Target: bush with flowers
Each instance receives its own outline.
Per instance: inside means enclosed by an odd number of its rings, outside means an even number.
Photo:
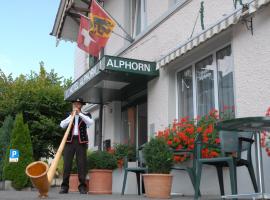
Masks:
[[[262,147],[264,147],[266,152],[269,157],[270,157],[270,132],[263,131],[265,132],[262,133],[261,142]],[[270,117],[270,107],[269,107],[266,113],[266,116]]]
[[[136,151],[135,147],[127,144],[115,144],[113,148],[108,148],[107,151],[111,154],[112,154],[116,157],[117,161],[118,168],[122,168],[124,164],[124,159],[126,156],[128,162],[129,161],[134,161],[136,158]]]
[[[164,130],[157,133],[157,137],[161,137],[164,138],[168,145],[173,149],[177,150],[184,149],[189,151],[194,149],[194,145],[195,139],[197,133],[201,134],[202,142],[202,158],[209,158],[218,157],[220,153],[220,149],[219,147],[220,141],[219,137],[218,132],[215,128],[215,124],[220,120],[228,119],[234,116],[232,110],[228,108],[219,114],[217,110],[212,110],[209,114],[202,117],[198,117],[194,120],[190,120],[186,117],[180,119],[179,121],[175,120],[173,122],[169,127]],[[182,155],[175,155],[173,160],[177,163],[185,161],[192,158],[192,154],[185,153]]]

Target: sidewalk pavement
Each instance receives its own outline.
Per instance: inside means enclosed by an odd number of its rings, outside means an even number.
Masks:
[[[48,200],[147,200],[149,199],[144,196],[132,195],[125,195],[121,196],[120,194],[106,195],[91,195],[85,194],[87,195],[82,195],[78,193],[75,192],[66,194],[60,194],[59,195],[57,191],[50,191],[49,194]],[[37,191],[0,191],[0,200],[39,200]],[[181,196],[173,195],[172,198],[174,200],[174,199],[183,200],[193,200],[193,196]],[[202,196],[204,197],[200,199],[203,200],[216,200],[221,199],[218,197]]]

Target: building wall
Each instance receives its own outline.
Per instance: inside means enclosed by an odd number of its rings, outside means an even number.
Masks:
[[[89,55],[82,50],[76,46],[75,48],[74,63],[74,80],[78,79],[81,75],[89,69]]]
[[[250,30],[249,32],[243,24],[238,24],[234,29],[232,46],[233,44],[233,49],[235,72],[235,101],[237,117],[256,116],[261,116],[265,115],[267,109],[270,105],[270,47],[270,6],[268,5],[256,13],[253,20],[254,34],[252,37]],[[270,158],[267,156],[263,148],[263,163],[265,176],[266,190],[270,193],[270,181],[269,183],[270,173],[268,169],[270,164]],[[243,179],[241,181],[249,184],[250,181]],[[240,177],[246,176],[244,175]]]
[[[126,19],[128,16],[128,9],[127,11],[128,5],[128,1],[124,0],[116,0],[112,1],[105,1],[105,5],[104,6],[105,8],[111,15],[123,28],[129,32],[130,31],[127,23],[126,25]],[[105,54],[110,55],[112,55],[117,51],[115,50],[123,46],[128,42],[125,40],[113,33],[112,32],[110,39],[109,39],[105,49]],[[125,34],[120,28],[117,24],[114,30],[114,32],[123,36],[125,36]]]
[[[233,49],[235,72],[235,79],[236,85],[235,89],[236,99],[236,110],[238,117],[265,115],[266,110],[270,105],[270,64],[270,26],[270,6],[267,6],[255,14],[253,23],[254,27],[254,35],[252,36],[250,31],[248,31],[244,25],[237,25],[234,30]]]
[[[94,144],[95,140],[95,122],[94,124],[90,126],[87,130],[89,142],[88,144],[88,148],[91,150],[96,150],[98,149],[97,145],[96,148]],[[99,106],[95,106],[93,107],[89,108],[91,109],[86,109],[86,112],[90,112],[92,116],[93,121],[94,120],[99,118]]]
[[[264,20],[269,19],[270,11],[268,6],[256,14],[254,20],[254,36],[251,36],[250,32],[246,30],[245,26],[241,23],[207,43],[202,45],[186,55],[171,63],[170,66],[160,69],[160,76],[148,83],[148,130],[150,130],[150,125],[154,125],[155,132],[156,131],[165,127],[176,117],[176,99],[175,76],[176,71],[184,67],[189,63],[204,56],[212,50],[227,42],[231,42],[233,52],[235,72],[235,101],[237,117],[263,115],[269,105],[270,91],[270,70],[269,66],[270,60],[270,52],[269,48],[270,44],[269,36],[270,30],[270,20]],[[185,6],[180,9],[151,32],[128,48],[124,52],[120,51],[128,43],[117,36],[112,35],[106,48],[105,53],[114,55],[118,51],[120,56],[151,61],[156,61],[190,37],[200,6],[200,0],[188,0]],[[206,28],[220,19],[229,13],[234,9],[232,1],[222,0],[204,0],[205,11],[204,18]],[[114,108],[118,108],[119,104],[114,102],[105,106],[104,111],[104,120],[103,139],[111,139],[113,143],[118,141],[117,130],[116,126],[120,126],[116,119],[121,119],[119,112],[114,114]],[[219,194],[219,188],[215,169],[210,167],[205,167],[203,170],[201,190],[203,194]],[[160,2],[163,6],[158,3],[154,3],[154,0],[147,0],[147,23],[149,26],[170,9],[169,3]],[[173,186],[173,192],[178,192],[186,194],[193,194],[193,189],[185,172],[172,172],[176,174]],[[122,0],[118,0],[119,4],[108,1],[106,7],[119,22],[125,24],[123,17],[127,15],[124,6],[126,1]],[[239,192],[248,192],[253,191],[249,177],[245,168],[238,170]],[[228,171],[224,169],[226,193],[230,193]],[[200,20],[198,20],[193,36],[201,30]],[[264,154],[264,164],[266,170],[269,165],[269,159]],[[114,181],[121,183],[122,179],[117,175]],[[266,181],[266,190],[270,191],[270,183]],[[267,176],[269,180],[269,172],[265,172]],[[119,191],[118,187],[113,191]],[[158,11],[163,14],[157,14]],[[116,31],[120,31],[117,27]]]

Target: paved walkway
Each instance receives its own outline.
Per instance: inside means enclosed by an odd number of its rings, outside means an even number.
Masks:
[[[118,194],[108,195],[82,195],[78,193],[60,194],[59,194],[55,191],[50,191],[49,194],[48,200],[145,200],[149,199],[143,196],[133,195],[126,195],[122,196]],[[0,200],[38,200],[38,192],[34,191],[0,191]],[[193,200],[193,196],[180,196],[174,195],[173,194],[172,199],[185,200]],[[217,200],[220,198],[216,197],[212,197],[206,196],[201,199],[202,200]]]

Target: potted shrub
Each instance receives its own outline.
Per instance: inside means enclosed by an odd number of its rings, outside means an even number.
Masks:
[[[78,192],[79,181],[77,169],[76,158],[74,160],[73,158],[71,173],[70,172],[69,183],[69,192]]]
[[[127,160],[128,161],[135,161],[136,156],[136,152],[135,147],[131,146],[127,144],[115,144],[114,147],[114,154],[117,160],[118,168],[122,168],[124,163],[124,159],[126,156]]]
[[[173,164],[173,153],[163,138],[156,137],[151,139],[149,143],[146,143],[143,149],[143,154],[147,168],[148,168],[148,174],[144,174],[143,177],[145,188],[146,196],[150,198],[170,198],[171,189],[172,183],[172,175],[170,174],[171,168]]]
[[[112,170],[116,168],[117,168],[117,161],[114,155],[106,151],[96,151],[94,152],[89,154],[88,157],[89,176],[89,193],[92,194],[112,194]]]

